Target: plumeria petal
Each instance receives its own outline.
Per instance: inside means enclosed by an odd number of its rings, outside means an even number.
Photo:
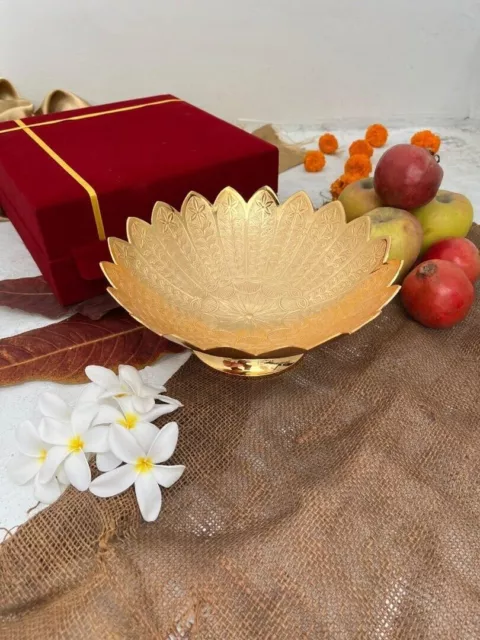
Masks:
[[[132,402],[134,410],[140,414],[144,414],[152,410],[155,405],[154,397],[143,398],[138,396],[132,396]]]
[[[175,399],[168,396],[162,395],[157,395],[156,398],[158,401],[172,405],[176,407],[183,407],[183,404],[179,401]]]
[[[108,425],[118,421],[118,420],[123,418],[124,416],[122,412],[118,407],[111,405],[105,404],[100,405],[98,414],[94,420],[94,424],[101,425]]]
[[[135,491],[140,511],[144,520],[148,522],[154,521],[158,516],[161,509],[161,493],[160,488],[152,472],[148,473],[139,473],[135,481]]]
[[[165,465],[154,465],[152,472],[158,484],[162,486],[167,488],[172,486],[182,475],[185,469],[185,466],[181,465],[163,466]]]
[[[152,410],[146,413],[147,414],[142,414],[142,422],[152,422],[162,416],[170,413],[176,410],[178,407],[170,404],[166,404],[162,405],[155,404]]]
[[[152,458],[154,463],[160,463],[169,459],[173,453],[177,444],[178,436],[178,426],[176,422],[170,422],[162,428],[150,447],[147,454],[148,457]]]
[[[53,446],[48,452],[45,461],[41,467],[39,473],[39,481],[43,483],[50,481],[57,471],[58,468],[69,454],[68,448],[65,446]]]
[[[56,474],[56,478],[57,477],[59,483],[66,486],[70,484],[69,480],[65,472],[63,464],[58,467]]]
[[[118,467],[123,462],[114,455],[110,450],[106,452],[100,453],[96,456],[96,464],[99,471],[106,472],[110,471]]]
[[[56,478],[52,478],[49,482],[45,483],[40,482],[37,475],[34,484],[34,496],[38,501],[46,504],[50,504],[54,502],[61,494],[61,488]]]
[[[133,406],[133,395],[123,395],[125,396],[115,398],[115,402],[117,406],[117,409],[124,418],[125,413],[137,413]]]
[[[15,434],[16,441],[20,452],[25,455],[33,457],[38,457],[40,453],[45,447],[40,437],[37,429],[33,424],[33,423],[27,420],[17,426]]]
[[[146,367],[140,374],[145,383],[153,387],[164,385],[183,365],[191,357],[191,351],[186,350],[177,354],[168,354],[162,357],[160,361],[152,367]]]
[[[108,440],[110,427],[104,426],[97,426],[89,429],[83,436],[84,444],[83,450],[88,453],[101,453],[109,451],[109,442]]]
[[[72,427],[75,434],[83,434],[91,425],[98,413],[99,409],[97,404],[93,403],[85,403],[87,404],[76,405],[72,412],[71,421]]]
[[[110,448],[115,455],[124,462],[134,464],[137,459],[145,456],[145,450],[143,450],[133,435],[128,430],[121,426],[115,424],[110,427],[109,440]]]
[[[150,397],[156,397],[160,392],[158,389],[147,384],[143,384],[141,389],[139,393],[137,394],[138,396],[143,398]],[[165,391],[164,387],[161,391]]]
[[[144,451],[148,451],[153,442],[157,436],[159,432],[159,428],[152,424],[147,422],[139,422],[136,426],[131,432]]]
[[[80,395],[77,401],[78,404],[88,403],[93,402],[97,402],[103,392],[103,388],[93,383],[91,383],[86,385],[84,389]]]
[[[39,407],[40,411],[44,416],[55,419],[62,422],[68,422],[70,419],[71,409],[67,403],[60,397],[54,393],[46,392],[40,396],[39,403]]]
[[[73,436],[73,432],[71,428],[70,424],[60,422],[52,418],[44,417],[41,421],[39,427],[39,432],[42,439],[47,443],[51,445],[66,445],[69,439]]]
[[[131,389],[132,393],[139,396],[143,386],[143,382],[138,371],[133,366],[129,365],[119,365],[118,369],[120,382],[126,384]]]
[[[99,476],[92,481],[90,487],[90,491],[95,495],[101,497],[110,497],[121,493],[130,487],[134,483],[137,476],[137,473],[132,465],[127,464]]]
[[[139,372],[142,379],[143,384],[147,387],[154,390],[156,395],[165,392],[166,388],[155,380],[155,373],[151,367],[147,367],[141,372]]]
[[[80,491],[84,491],[88,489],[91,481],[91,471],[86,456],[82,451],[78,453],[73,453],[68,456],[65,461],[64,466],[65,473],[72,485]]]
[[[119,381],[118,377],[114,372],[107,368],[99,366],[94,365],[90,365],[85,368],[85,373],[90,380],[97,385],[103,389],[107,389],[119,386]]]
[[[39,471],[41,467],[41,463],[39,459],[24,455],[20,453],[15,455],[8,465],[8,473],[12,481],[20,485],[24,485],[33,479]]]
[[[123,397],[127,392],[128,394],[128,390],[126,391],[120,386],[118,386],[113,388],[107,389],[106,390],[102,389],[102,391],[100,395],[99,394],[99,399],[110,399],[118,396],[119,397]]]

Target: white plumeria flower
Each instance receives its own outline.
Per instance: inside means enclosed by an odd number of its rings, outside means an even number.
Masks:
[[[151,411],[144,413],[138,413],[133,406],[133,402],[131,397],[118,399],[118,404],[105,404],[100,406],[99,412],[93,424],[111,425],[116,424],[121,426],[130,431],[135,438],[143,447],[147,448],[157,435],[160,430],[152,422],[161,416],[175,411],[177,407],[171,404],[154,405]],[[97,468],[102,472],[111,470],[119,466],[122,462],[111,450],[106,452],[98,453],[96,459]]]
[[[66,482],[60,483],[57,477],[52,476],[48,482],[42,484],[39,479],[39,473],[45,462],[50,445],[42,441],[37,429],[30,421],[25,421],[16,428],[16,438],[19,450],[9,464],[9,474],[12,480],[18,484],[23,485],[33,481],[35,498],[40,502],[49,504],[55,501],[61,494],[63,489],[61,484],[69,484],[60,468],[59,473],[61,480]]]
[[[145,413],[151,410],[154,406],[156,400],[178,407],[182,405],[176,400],[167,396],[161,395],[165,390],[164,386],[159,386],[155,384],[145,384],[139,372],[133,366],[127,365],[119,365],[119,371],[118,375],[109,369],[99,366],[91,365],[86,367],[85,372],[87,376],[97,387],[97,399],[115,398],[118,399],[127,397],[131,398],[135,411],[141,413]],[[96,390],[87,390],[90,394]],[[81,399],[86,400],[85,395]]]
[[[108,450],[108,427],[102,426],[91,426],[100,408],[94,403],[77,405],[73,410],[57,395],[50,393],[44,393],[39,404],[41,412],[45,416],[40,423],[39,432],[43,440],[51,446],[39,474],[39,482],[44,483],[51,481],[61,464],[68,480],[76,488],[81,491],[88,489],[91,479],[91,472],[86,454],[103,452]]]
[[[143,518],[147,521],[153,521],[158,517],[161,507],[161,492],[160,487],[170,487],[180,478],[186,468],[182,465],[168,466],[159,464],[169,459],[175,450],[178,437],[178,424],[171,422],[164,426],[159,432],[148,448],[143,447],[128,430],[116,424],[111,427],[109,435],[109,443],[114,454],[126,464],[99,476],[93,480],[90,486],[90,491],[100,497],[109,497],[123,492],[134,484],[137,501]]]
[[[143,381],[148,385],[152,386],[165,385],[170,378],[183,366],[192,355],[191,351],[186,350],[178,353],[165,354],[155,365],[145,367],[140,373]]]

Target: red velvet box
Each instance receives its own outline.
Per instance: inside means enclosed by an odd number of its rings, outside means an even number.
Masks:
[[[155,201],[165,201],[178,209],[189,191],[194,190],[213,201],[223,187],[232,186],[247,199],[259,188],[268,185],[276,191],[278,179],[278,152],[277,148],[173,96],[166,95],[94,107],[0,124],[0,204],[18,231],[41,271],[61,303],[70,304],[101,293],[106,287],[98,262],[109,258],[106,238],[113,236],[125,238],[126,217],[135,216],[149,221]]]

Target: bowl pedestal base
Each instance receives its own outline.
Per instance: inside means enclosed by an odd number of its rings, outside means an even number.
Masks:
[[[262,359],[260,358],[240,359],[209,355],[198,351],[194,351],[195,355],[203,362],[210,367],[218,371],[232,375],[247,377],[259,377],[282,373],[300,361],[304,354],[289,356],[290,357]]]

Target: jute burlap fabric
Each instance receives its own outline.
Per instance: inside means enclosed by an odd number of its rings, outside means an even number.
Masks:
[[[175,459],[188,467],[181,481],[165,493],[162,513],[156,524],[141,523],[132,492],[107,501],[71,489],[54,505],[32,519],[0,548],[1,592],[0,638],[5,639],[135,639],[196,638],[217,640],[268,639],[391,639],[478,640],[480,631],[480,302],[466,321],[449,331],[426,330],[406,317],[398,300],[393,302],[378,319],[353,336],[340,338],[310,353],[298,368],[281,376],[262,380],[233,379],[210,371],[193,357],[169,383],[169,393],[186,404],[179,414],[180,440]],[[479,228],[474,229],[475,240],[480,243]]]

